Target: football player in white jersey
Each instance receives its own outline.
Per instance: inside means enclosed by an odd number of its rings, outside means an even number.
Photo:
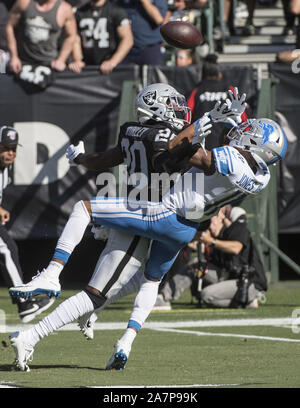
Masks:
[[[187,242],[191,241],[196,232],[200,221],[211,216],[223,205],[234,202],[242,194],[256,194],[268,184],[269,172],[267,166],[283,157],[286,149],[286,139],[280,127],[273,121],[263,119],[248,121],[247,126],[235,127],[227,137],[232,146],[218,148],[209,153],[200,147],[190,161],[194,168],[180,179],[171,192],[165,195],[161,203],[149,203],[142,209],[142,202],[133,202],[125,198],[95,198],[78,206],[77,218],[82,218],[80,227],[84,231],[91,217],[96,224],[105,225],[123,231],[140,235],[153,240],[149,259],[146,265],[146,277],[142,283],[127,330],[116,346],[107,368],[123,369],[125,365],[135,336],[152,309],[156,299],[159,281],[171,266],[178,252]],[[94,309],[96,304],[104,304],[106,299],[96,287],[91,286],[92,280],[86,290],[64,302],[50,315],[29,331],[11,334],[11,340],[16,350],[19,367],[25,370],[28,356],[32,354],[34,345],[43,337],[59,327]],[[187,141],[192,145],[203,141],[203,124],[207,120],[207,116],[197,121],[170,142],[170,153],[180,150]],[[78,244],[68,238],[61,240],[60,251],[66,251]],[[68,317],[69,321],[58,319],[57,315],[67,314],[65,308],[69,309]],[[128,204],[134,205],[139,209],[133,212],[128,210]],[[54,326],[52,320],[57,320]],[[51,318],[52,322],[47,321]]]

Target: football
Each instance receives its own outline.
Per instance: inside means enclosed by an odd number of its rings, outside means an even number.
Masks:
[[[181,21],[171,21],[161,26],[160,31],[163,38],[168,44],[177,48],[186,49],[192,48],[202,44],[203,42],[203,37],[199,30],[198,30],[196,26],[190,23]]]

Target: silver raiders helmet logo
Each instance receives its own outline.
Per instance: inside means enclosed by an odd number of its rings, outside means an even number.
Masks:
[[[143,96],[143,100],[145,104],[150,106],[154,104],[156,100],[156,91],[150,91]]]

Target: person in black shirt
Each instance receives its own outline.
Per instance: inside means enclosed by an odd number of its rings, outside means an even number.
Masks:
[[[187,100],[188,106],[190,107],[192,114],[192,121],[201,116],[206,112],[211,110],[219,100],[222,104],[227,99],[227,90],[230,84],[225,79],[224,81],[220,66],[217,61],[217,56],[213,54],[209,54],[204,60],[202,72],[202,80],[193,91],[192,91]],[[213,135],[206,140],[206,146],[209,150],[218,146],[220,137],[223,133],[224,128],[224,124],[216,124]]]
[[[10,219],[10,212],[2,206],[3,191],[10,182],[9,172],[16,158],[18,142],[18,132],[13,128],[9,126],[2,126],[0,129],[0,272],[9,288],[12,285],[23,284],[23,273],[20,264],[17,244],[11,237],[6,229],[6,225]],[[22,323],[26,323],[32,320],[39,314],[50,307],[54,301],[47,298],[42,298],[38,300],[32,299],[27,300],[19,299],[13,299],[13,303],[17,305],[20,319]]]
[[[112,72],[115,67],[121,63],[133,46],[133,39],[130,22],[124,9],[106,0],[97,0],[88,3],[78,9],[76,13],[77,26],[79,35],[78,34],[73,51],[73,57],[74,61],[69,64],[69,69],[75,72],[79,73],[85,65],[98,65],[102,74],[108,74]]]

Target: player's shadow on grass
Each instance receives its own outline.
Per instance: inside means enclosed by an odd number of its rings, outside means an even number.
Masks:
[[[98,367],[100,368],[94,367],[90,367],[74,365],[70,365],[56,364],[58,365],[52,364],[54,365],[30,365],[30,370],[49,369],[65,368],[74,369],[74,368],[100,371],[106,371],[104,367]],[[11,363],[10,365],[6,364],[4,365],[0,365],[0,372],[3,371],[8,372],[6,371],[15,372],[20,372],[17,370],[15,370],[13,365]]]

